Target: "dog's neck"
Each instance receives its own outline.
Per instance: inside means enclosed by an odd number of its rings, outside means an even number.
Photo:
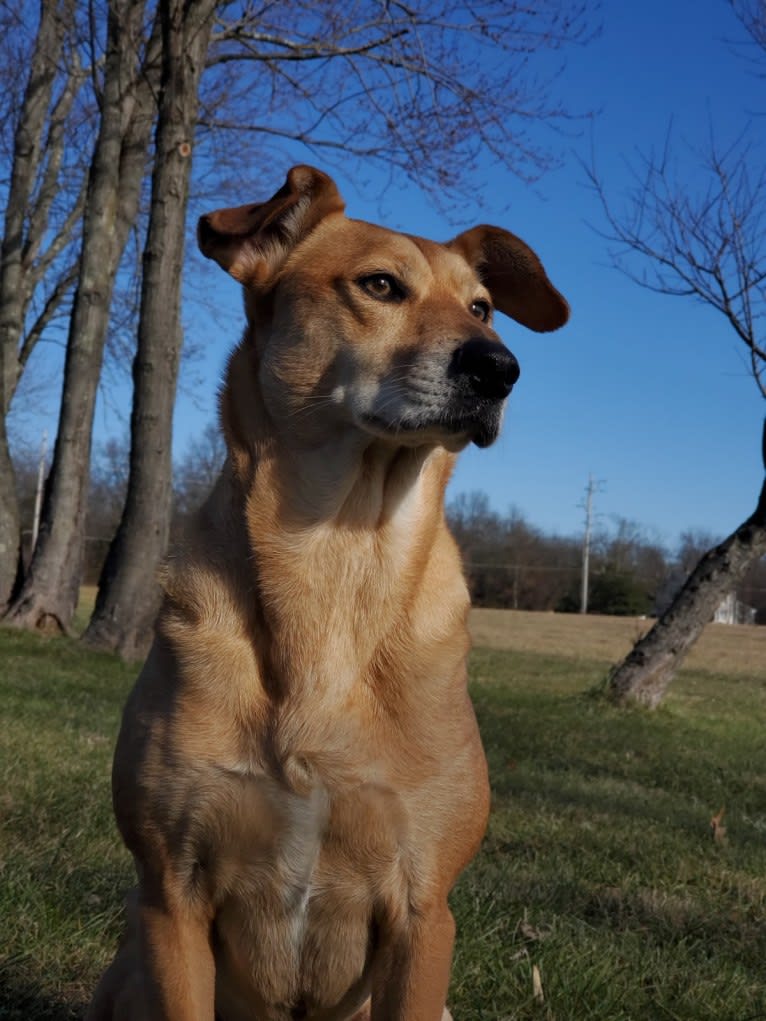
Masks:
[[[311,407],[298,417],[275,421],[265,409],[265,402],[258,392],[258,364],[252,346],[245,340],[232,356],[222,400],[227,443],[234,472],[249,495],[248,502],[262,509],[275,503],[272,528],[293,537],[317,529],[380,533],[384,526],[400,516],[422,485],[428,488],[426,504],[441,516],[445,489],[456,458],[445,450],[431,446],[405,446],[377,438],[351,426],[326,425],[321,410],[311,418]]]
[[[272,533],[281,533],[293,540],[299,535],[324,534],[343,537],[344,544],[350,535],[373,537],[379,542],[401,522],[409,529],[416,525],[417,509],[425,502],[431,507],[442,507],[443,489],[451,467],[449,455],[432,447],[404,447],[352,433],[345,436],[339,433],[322,442],[305,446],[270,441],[254,451],[247,486],[252,507],[273,504],[274,512],[268,527]],[[251,534],[257,548],[262,542]],[[257,521],[264,522],[260,512]]]
[[[402,447],[351,430],[308,445],[275,433],[251,404],[229,414],[249,443],[236,442],[237,428],[228,438],[239,506],[234,512],[244,514],[249,564],[254,573],[263,623],[270,633],[271,665],[281,684],[295,683],[331,688],[336,698],[365,671],[387,641],[427,641],[418,629],[427,621],[442,621],[442,613],[423,603],[428,585],[433,593],[437,546],[453,569],[439,580],[439,605],[448,615],[465,613],[467,597],[458,559],[443,519],[444,494],[455,457],[439,447]]]

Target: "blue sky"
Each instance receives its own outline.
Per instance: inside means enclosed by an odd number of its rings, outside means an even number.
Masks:
[[[534,526],[570,535],[582,530],[582,500],[590,472],[601,484],[595,507],[605,528],[618,516],[639,522],[654,538],[672,547],[683,529],[698,529],[724,536],[752,511],[761,482],[760,430],[764,407],[732,331],[721,316],[688,299],[663,297],[642,289],[610,267],[605,243],[588,224],[604,225],[578,160],[592,153],[610,194],[618,198],[627,178],[625,160],[662,145],[670,120],[679,149],[705,145],[711,123],[720,139],[732,138],[751,116],[766,111],[766,86],[734,46],[745,34],[725,0],[625,3],[608,0],[601,7],[602,33],[585,48],[570,51],[557,88],[571,110],[594,113],[563,134],[541,127],[540,140],[560,156],[562,164],[531,187],[489,166],[475,183],[484,208],[460,210],[460,222],[495,222],[521,235],[541,255],[551,278],[572,304],[572,322],[556,334],[534,335],[499,315],[500,333],[521,362],[522,377],[511,398],[503,434],[494,447],[462,454],[450,492],[484,490],[500,512],[514,504]],[[218,270],[189,259],[184,280],[203,302],[225,309],[219,328],[207,325],[204,313],[187,313],[187,331],[206,353],[185,371],[177,408],[175,446],[179,453],[215,414],[215,394],[227,354],[241,330],[239,289]],[[372,185],[364,189],[335,173],[351,215],[443,240],[458,230],[412,185],[390,190],[381,198]],[[100,406],[96,436],[121,431],[128,416],[128,390],[119,420],[119,396]],[[260,180],[239,201],[259,201],[282,184],[288,161],[267,182]],[[689,162],[689,185],[694,187],[694,170]]]

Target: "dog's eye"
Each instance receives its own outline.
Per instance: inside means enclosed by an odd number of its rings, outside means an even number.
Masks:
[[[379,300],[391,302],[398,302],[403,300],[406,295],[404,288],[392,275],[384,273],[374,273],[359,279],[358,284],[366,293]]]
[[[478,300],[471,303],[470,310],[471,314],[483,322],[487,322],[490,317],[490,306],[488,302],[482,300]]]

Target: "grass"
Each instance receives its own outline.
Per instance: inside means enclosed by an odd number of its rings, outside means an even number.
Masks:
[[[472,620],[478,639],[506,648],[476,648],[471,659],[472,690],[489,760],[493,789],[493,811],[483,851],[462,878],[452,898],[459,934],[450,1000],[456,1021],[749,1021],[766,1017],[766,750],[763,737],[766,720],[766,630],[754,629],[745,654],[737,628],[713,635],[720,648],[684,671],[659,712],[618,711],[582,694],[595,686],[609,662],[603,643],[626,640],[598,620],[515,614],[481,620],[482,612]],[[119,933],[122,895],[132,880],[130,865],[114,831],[109,798],[109,764],[121,706],[136,670],[110,657],[83,651],[73,642],[0,630],[0,920],[0,1018],[10,1021],[78,1018]],[[726,842],[711,840],[710,819],[725,805]],[[618,622],[631,639],[638,622]],[[534,996],[533,968],[541,980]]]
[[[85,585],[80,587],[79,594],[79,600],[72,623],[72,629],[73,633],[80,635],[86,628],[94,608],[98,589],[98,585]]]
[[[555,653],[574,659],[612,663],[622,658],[641,635],[652,626],[653,620],[641,618],[514,611],[475,608],[471,613],[471,626],[474,642],[477,646],[528,652]],[[763,674],[766,666],[766,628],[709,624],[687,659],[689,669],[752,676]]]
[[[462,1020],[490,1018],[626,1021],[671,1019],[740,1021],[766,1015],[763,961],[766,950],[766,755],[763,738],[766,715],[766,686],[758,681],[692,671],[682,678],[666,707],[656,714],[618,712],[579,694],[593,684],[603,667],[554,656],[481,650],[473,658],[473,693],[490,763],[495,805],[484,849],[456,891],[454,905],[462,937],[455,970],[454,1000]],[[709,819],[726,805],[727,844],[712,841]],[[545,1004],[532,1000],[531,965],[540,968]]]
[[[120,709],[136,670],[109,656],[83,652],[74,641],[43,638],[9,630],[0,630],[0,715],[5,723],[0,730],[0,918],[3,924],[0,945],[0,1018],[14,1021],[78,1017],[118,931],[122,892],[130,883],[130,864],[118,842],[111,812],[109,774]]]

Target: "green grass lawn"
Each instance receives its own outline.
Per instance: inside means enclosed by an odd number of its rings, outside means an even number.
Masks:
[[[660,712],[619,712],[586,694],[603,675],[605,663],[536,653],[478,649],[471,660],[472,689],[490,763],[494,808],[483,851],[462,879],[452,899],[459,934],[450,1001],[456,1021],[665,1021],[752,1021],[766,1017],[766,686],[763,678],[690,671],[680,677]],[[116,836],[110,806],[109,767],[121,706],[136,670],[108,656],[84,652],[73,642],[0,630],[0,1018],[11,1021],[78,1018],[119,933],[122,895],[131,882],[131,865]],[[711,840],[709,819],[725,805],[726,841]],[[533,967],[539,973],[543,998],[533,996]]]

